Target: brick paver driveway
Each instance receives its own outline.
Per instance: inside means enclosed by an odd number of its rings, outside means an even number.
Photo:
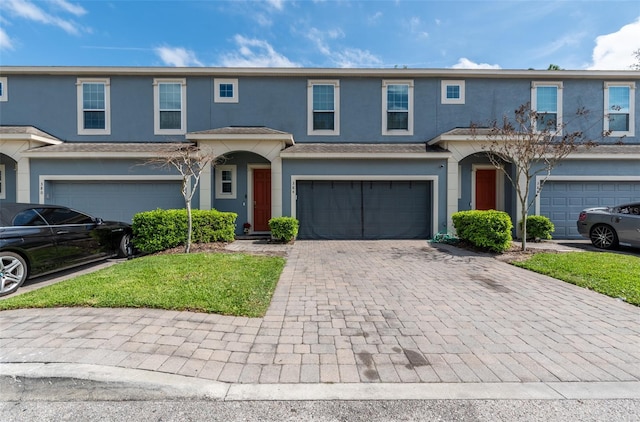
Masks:
[[[78,362],[153,370],[228,382],[251,383],[330,383],[473,382],[640,381],[640,309],[615,299],[502,263],[492,258],[457,250],[441,252],[424,241],[299,241],[290,249],[288,261],[266,317],[254,319],[151,310],[68,309],[4,311],[0,313],[0,362]]]

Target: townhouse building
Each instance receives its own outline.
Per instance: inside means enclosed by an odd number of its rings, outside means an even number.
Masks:
[[[471,127],[510,115],[522,104],[529,103],[533,109],[574,131],[576,125],[600,146],[571,154],[554,169],[531,212],[548,216],[556,226],[555,238],[579,237],[574,224],[582,208],[640,200],[640,139],[637,126],[640,116],[635,86],[640,82],[639,71],[549,71],[521,70],[245,68],[57,67],[0,67],[0,201],[50,203],[69,206],[106,219],[130,221],[135,213],[156,208],[184,208],[179,175],[147,164],[149,160],[184,142],[212,149],[218,157],[214,166],[206,167],[194,197],[194,206],[238,213],[238,235],[249,222],[252,234],[268,232],[269,217],[294,215],[300,222],[300,239],[342,239],[425,238],[452,229],[450,216],[461,209],[495,209],[507,211],[516,222],[519,211],[514,189],[502,173],[492,165]],[[590,111],[587,123],[573,123],[571,117],[579,107]],[[540,179],[532,181],[532,194]]]

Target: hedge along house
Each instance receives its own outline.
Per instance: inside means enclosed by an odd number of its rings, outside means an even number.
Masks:
[[[507,211],[516,222],[518,207],[512,186],[492,165],[468,127],[512,114],[524,102],[562,123],[581,106],[590,110],[592,120],[587,137],[600,140],[600,147],[574,153],[555,168],[535,206],[534,213],[548,216],[556,225],[556,237],[578,237],[574,224],[580,209],[640,199],[640,141],[636,129],[639,113],[635,90],[640,77],[639,71],[550,71],[422,69],[309,69],[54,67],[0,67],[0,201],[36,202],[66,205],[109,219],[129,221],[136,212],[157,208],[184,208],[179,175],[146,165],[146,161],[184,142],[211,147],[218,156],[217,164],[205,170],[193,202],[197,207],[238,213],[238,235],[246,221],[254,233],[267,232],[270,216],[293,216],[301,220],[300,238],[341,239],[428,238],[441,231],[452,230],[450,215],[459,210],[492,208]],[[599,139],[609,129],[610,136]]]

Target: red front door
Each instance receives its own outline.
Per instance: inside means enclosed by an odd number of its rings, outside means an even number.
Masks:
[[[253,197],[254,195],[253,219],[254,231],[269,231],[268,221],[271,217],[271,169],[253,169]]]
[[[496,169],[488,169],[486,170],[476,170],[476,210],[487,210],[496,208]]]

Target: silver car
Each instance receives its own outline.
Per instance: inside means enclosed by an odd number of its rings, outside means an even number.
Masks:
[[[614,248],[619,245],[635,247],[640,247],[640,202],[610,207],[591,208],[583,210],[580,214],[577,223],[577,230],[583,236],[590,239],[593,245],[598,248],[605,249],[609,249]]]

